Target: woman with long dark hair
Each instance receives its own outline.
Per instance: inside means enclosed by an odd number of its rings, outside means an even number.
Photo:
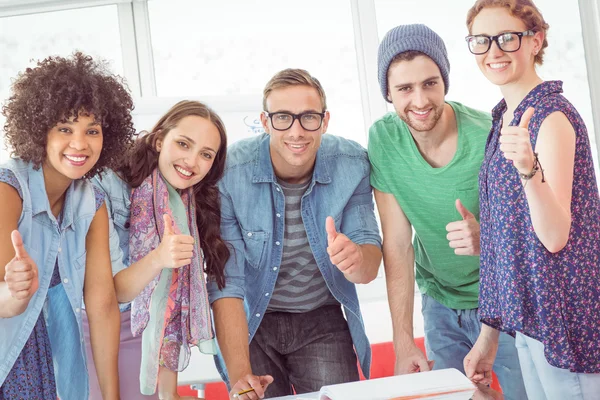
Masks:
[[[128,267],[116,272],[114,279],[117,297],[122,306],[122,323],[120,363],[121,380],[127,383],[122,390],[122,397],[129,399],[145,399],[155,394],[157,382],[159,399],[177,399],[177,372],[188,366],[191,346],[198,346],[202,352],[211,354],[215,352],[204,274],[224,287],[224,265],[230,253],[220,235],[220,204],[216,184],[224,172],[227,142],[224,125],[218,115],[204,104],[194,101],[180,101],[161,118],[150,132],[139,137],[132,148],[126,153],[121,168],[102,175],[95,183],[104,191],[109,199],[114,230],[113,240],[120,240],[123,264]],[[133,384],[139,377],[141,385]]]

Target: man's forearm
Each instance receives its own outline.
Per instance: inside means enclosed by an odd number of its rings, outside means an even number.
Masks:
[[[397,355],[401,355],[414,345],[413,328],[414,296],[414,250],[411,245],[405,252],[384,257],[384,265],[386,276],[388,299],[392,320],[393,327],[394,345]]]
[[[228,372],[230,384],[232,385],[245,375],[252,373],[249,354],[248,333],[248,327],[242,299],[234,298],[222,298],[214,302],[212,306],[214,315],[216,335]]]

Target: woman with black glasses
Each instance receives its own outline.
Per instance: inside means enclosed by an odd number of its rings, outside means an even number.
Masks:
[[[476,383],[491,382],[491,369],[496,353],[499,330],[515,335],[519,358],[529,399],[598,399],[600,391],[600,202],[586,126],[576,109],[562,95],[562,81],[542,81],[534,67],[542,65],[548,27],[541,14],[531,0],[478,0],[468,13],[467,24],[470,34],[465,40],[483,74],[500,89],[504,98],[493,110],[493,123],[480,173],[481,274],[480,281],[480,315],[484,328],[475,346],[464,360],[466,374]]]

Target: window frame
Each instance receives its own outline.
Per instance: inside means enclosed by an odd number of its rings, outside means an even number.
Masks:
[[[148,6],[148,0],[0,0],[0,18],[105,5],[117,5],[121,40],[124,75],[136,101],[136,113],[149,114],[159,109],[164,109],[165,104],[173,104],[174,98],[157,97]],[[375,0],[348,0],[351,6],[355,44],[357,57],[358,74],[364,125],[363,130],[364,140],[366,144],[369,128],[373,122],[388,111],[387,104],[381,95],[377,80],[372,77],[377,76],[377,53],[379,42],[375,4]],[[600,40],[600,5],[596,2],[578,0],[581,22],[594,126],[594,135],[596,139],[596,155],[600,154],[600,76],[593,67],[600,64],[600,49],[597,45]],[[197,98],[222,112],[241,112],[259,109],[262,102],[257,96],[224,96]],[[374,283],[357,286],[361,301],[380,301],[387,298],[383,268]]]

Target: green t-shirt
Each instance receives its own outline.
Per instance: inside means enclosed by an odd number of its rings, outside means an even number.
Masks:
[[[368,152],[372,168],[370,179],[373,187],[382,192],[393,194],[410,222],[415,232],[413,245],[415,250],[416,278],[419,289],[447,307],[455,309],[469,309],[478,307],[479,273],[479,257],[455,255],[447,240],[446,224],[462,219],[455,206],[455,200],[459,198],[466,208],[479,218],[478,192],[478,175],[484,154],[486,140],[492,124],[490,115],[455,102],[448,102],[455,112],[458,129],[457,150],[452,160],[444,167],[434,168],[422,157],[406,124],[392,111],[371,125],[369,135]]]

